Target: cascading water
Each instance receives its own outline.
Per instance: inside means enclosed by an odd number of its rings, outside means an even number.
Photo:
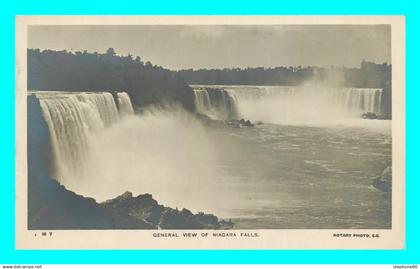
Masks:
[[[195,102],[197,111],[201,112],[205,112],[210,110],[211,108],[211,104],[209,95],[206,89],[194,89],[195,98]]]
[[[134,112],[129,96],[125,93],[80,93],[35,91],[28,94],[39,100],[40,109],[48,129],[52,155],[40,169],[45,173],[49,173],[49,177],[58,181],[68,190],[100,202],[113,198],[128,190],[136,194],[151,193],[159,202],[172,207],[184,207],[197,211],[211,208],[222,201],[213,201],[213,192],[222,193],[217,184],[217,171],[212,168],[218,166],[214,151],[214,146],[201,122],[181,107],[175,105],[165,109],[151,106],[143,110],[141,115],[127,115]],[[28,129],[28,138],[37,134]],[[209,193],[201,193],[204,187]],[[35,123],[40,127],[45,124]],[[32,110],[28,110],[29,116]]]
[[[88,155],[89,142],[91,135],[119,121],[121,114],[129,114],[133,113],[130,99],[126,93],[118,93],[120,110],[119,112],[111,94],[106,92],[92,93],[54,92],[37,91],[28,93],[34,95],[39,99],[44,118],[49,128],[54,163],[51,176],[60,182],[64,183],[69,180],[73,180],[80,177]]]
[[[217,88],[194,88],[195,100],[196,108],[199,113],[207,115],[214,119],[229,119],[238,117],[237,110],[236,99],[235,95],[226,90]]]
[[[133,106],[132,105],[131,100],[128,94],[124,92],[120,92],[118,94],[117,92],[118,102],[119,111],[120,115],[130,115],[134,114]]]
[[[269,86],[215,86],[193,85],[195,96],[197,111],[203,114],[206,114],[213,118],[224,119],[238,118],[239,117],[270,122],[272,118],[281,119],[300,120],[301,118],[318,120],[324,118],[359,118],[362,113],[368,112],[372,112],[378,115],[383,115],[382,93],[382,89],[358,88],[321,88],[299,87]]]
[[[382,89],[358,88],[346,88],[342,89],[333,89],[327,90],[322,94],[325,94],[327,98],[331,99],[331,101],[341,107],[348,109],[352,111],[361,112],[372,112],[378,114],[382,114],[381,103]]]

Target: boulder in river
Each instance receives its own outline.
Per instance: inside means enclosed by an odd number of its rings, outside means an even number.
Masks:
[[[243,119],[237,120],[233,120],[227,121],[227,125],[231,127],[237,128],[248,127],[254,127],[254,125],[250,120],[246,120],[242,118]]]
[[[374,179],[373,181],[373,185],[375,188],[384,192],[392,192],[392,166],[388,166],[383,172],[381,176]]]
[[[376,113],[370,112],[365,112],[367,113],[363,113],[361,116],[361,118],[366,119],[378,119],[378,115]]]

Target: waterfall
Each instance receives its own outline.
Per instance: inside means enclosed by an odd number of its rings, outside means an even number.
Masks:
[[[221,120],[229,119],[237,117],[236,103],[236,99],[235,95],[226,90],[217,88],[194,88],[195,99],[195,103],[196,107],[198,113],[204,114],[214,119],[223,119]]]
[[[262,114],[261,110],[270,110],[279,115],[270,115],[280,117],[292,117],[296,115],[301,116],[306,113],[305,117],[329,117],[333,115],[340,116],[359,118],[362,113],[368,112],[372,112],[378,115],[383,115],[382,93],[382,89],[372,88],[318,88],[298,87],[276,86],[218,86],[192,85],[195,95],[196,108],[199,113],[206,114],[212,118],[223,119],[236,118],[240,117],[247,118],[251,118],[255,114]],[[257,113],[253,113],[257,110],[261,111]],[[320,110],[326,113],[320,114]]]
[[[201,113],[205,113],[205,112],[210,110],[211,108],[211,104],[209,95],[206,89],[196,89],[194,90],[195,98],[195,103],[197,111]]]
[[[133,110],[130,99],[126,93],[118,93],[120,112],[118,110],[111,93],[104,92],[88,93],[34,91],[29,93],[29,95],[35,95],[39,100],[43,115],[49,129],[54,164],[52,177],[63,183],[69,180],[73,180],[79,177],[88,156],[89,141],[94,133],[112,125],[120,120],[120,114],[131,113]]]
[[[381,101],[382,93],[382,89],[358,88],[344,88],[342,89],[332,89],[324,91],[327,97],[331,97],[331,101],[335,102],[340,106],[344,108],[348,109],[352,111],[367,112],[371,112],[375,113],[379,115],[382,114],[382,106]]]
[[[131,100],[128,94],[124,92],[120,92],[118,94],[117,92],[118,102],[119,111],[120,115],[130,115],[134,114],[133,106],[132,105]]]

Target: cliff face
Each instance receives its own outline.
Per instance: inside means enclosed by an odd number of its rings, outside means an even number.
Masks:
[[[49,139],[49,134],[48,127],[43,118],[41,109],[38,101],[35,96],[29,96],[28,99],[28,202],[28,229],[111,229],[115,228],[128,229],[149,229],[153,228],[151,225],[141,220],[116,212],[109,211],[97,204],[95,200],[91,198],[87,198],[70,191],[48,176],[52,161]]]
[[[182,77],[175,72],[168,70],[158,66],[154,66],[149,62],[143,63],[139,57],[134,59],[130,56],[117,56],[111,48],[104,54],[81,52],[74,53],[63,51],[59,51],[30,49],[28,52],[28,88],[32,90],[56,90],[79,91],[124,91],[128,93],[134,106],[143,106],[151,104],[164,104],[174,102],[182,104],[188,111],[195,111],[194,98],[194,93]]]
[[[81,196],[68,190],[56,181],[49,179],[43,179],[43,184],[32,184],[28,192],[29,197],[28,204],[28,229],[43,229],[49,230],[58,229],[62,230],[69,229],[154,229],[154,226],[140,219],[132,217],[120,212],[108,210],[97,203],[94,199]],[[31,178],[30,180],[34,181],[39,179]]]
[[[56,181],[46,178],[42,179],[38,178],[29,178],[32,183],[28,191],[28,228],[37,230],[70,229],[214,229],[229,228],[227,223],[223,221],[219,222],[218,218],[214,215],[201,213],[195,215],[186,209],[179,210],[161,205],[148,194],[141,195],[134,197],[128,192],[111,200],[100,204],[91,198],[84,197],[68,190]]]
[[[195,215],[185,208],[181,211],[160,205],[149,193],[135,197],[129,192],[101,204],[97,203],[94,199],[82,196],[68,190],[58,182],[49,176],[53,161],[50,148],[48,127],[43,117],[38,98],[29,95],[28,100],[28,220],[28,228],[39,230],[68,229],[155,229],[159,228],[166,229],[216,229],[223,228],[216,216],[200,213]]]

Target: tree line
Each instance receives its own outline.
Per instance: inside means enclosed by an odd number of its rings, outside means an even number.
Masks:
[[[309,66],[305,67],[299,66],[296,67],[292,66],[287,67],[283,66],[271,68],[258,67],[252,68],[198,69],[199,70],[185,69],[177,72],[190,84],[234,85],[300,85],[308,82],[323,83],[332,86],[369,88],[382,88],[387,82],[391,81],[391,74],[392,66],[386,63],[378,64],[363,60],[358,68],[334,67],[334,66],[327,68],[323,67]]]
[[[128,93],[134,105],[138,107],[144,106],[150,104],[164,104],[170,102],[179,102],[188,110],[194,110],[194,95],[192,90],[181,76],[175,72],[163,68],[159,66],[153,65],[149,62],[143,62],[140,57],[134,57],[131,55],[123,56],[119,56],[115,53],[114,49],[110,48],[104,53],[75,52],[32,49],[28,49],[28,89],[33,90],[55,90],[78,91],[124,91]]]

